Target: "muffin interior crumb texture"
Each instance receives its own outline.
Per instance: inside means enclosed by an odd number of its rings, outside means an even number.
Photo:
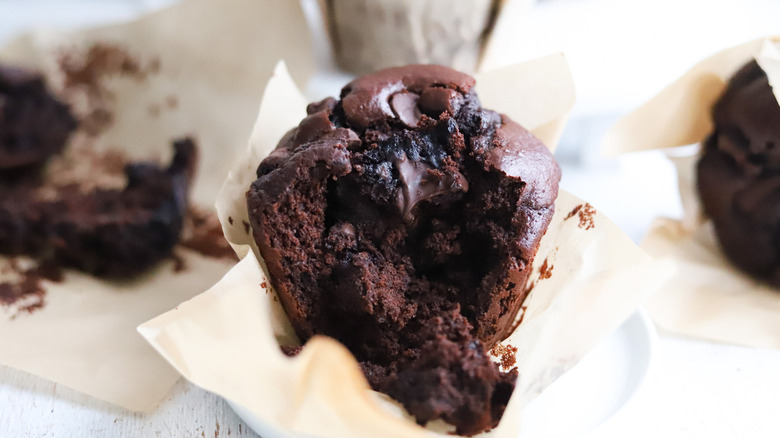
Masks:
[[[315,335],[328,335],[340,341],[355,355],[372,387],[399,400],[421,425],[438,418],[456,426],[457,433],[471,435],[496,426],[514,388],[517,370],[502,371],[487,352],[507,335],[525,297],[525,285],[535,253],[552,216],[560,172],[548,149],[529,132],[503,115],[481,108],[471,77],[439,66],[409,66],[389,69],[357,79],[343,88],[340,101],[332,98],[308,105],[308,116],[282,139],[278,147],[261,163],[247,196],[254,237],[270,272],[272,282],[297,333],[304,341]]]
[[[751,61],[736,73],[713,109],[714,132],[705,140],[703,153],[697,167],[697,185],[705,213],[712,219],[719,242],[725,254],[737,267],[761,280],[780,288],[780,108],[765,73],[755,61]]]

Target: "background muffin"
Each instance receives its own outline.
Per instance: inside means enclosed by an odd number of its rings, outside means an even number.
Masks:
[[[705,142],[702,156],[697,166],[697,185],[705,213],[712,218],[719,242],[726,256],[740,269],[775,286],[780,286],[780,108],[766,74],[755,60],[740,69],[731,79],[726,89],[712,110],[715,129]]]
[[[383,68],[414,63],[441,64],[465,71],[475,70],[483,44],[488,37],[504,0],[474,0],[460,1],[438,0],[326,0],[326,13],[337,61],[341,68],[354,73],[361,74]]]

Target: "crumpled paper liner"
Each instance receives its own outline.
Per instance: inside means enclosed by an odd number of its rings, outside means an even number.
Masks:
[[[287,75],[285,65],[279,65],[267,88],[247,153],[247,158],[230,173],[217,204],[226,235],[244,259],[210,290],[139,327],[141,334],[189,380],[244,407],[268,426],[268,437],[421,437],[446,436],[453,429],[439,420],[424,428],[417,426],[398,404],[387,397],[370,390],[352,355],[340,343],[325,337],[312,338],[297,357],[289,358],[280,353],[279,344],[291,344],[297,339],[263,269],[246,222],[246,193],[259,161],[273,149],[284,132],[297,124],[304,115],[305,101]],[[514,394],[499,426],[484,436],[515,438],[521,428],[518,412],[540,391],[578,361],[600,339],[619,326],[663,279],[667,268],[657,265],[612,223],[581,200],[562,192],[556,203],[556,213],[538,252],[530,285],[534,284],[519,328],[505,341],[518,349],[516,360],[521,374]],[[478,76],[478,92],[486,107],[503,111],[538,134],[547,144],[554,145],[574,97],[566,62],[560,54]]]
[[[695,166],[698,160],[698,152],[688,153],[676,151],[671,158],[677,169],[684,216],[682,220],[660,218],[654,221],[641,246],[655,257],[670,258],[679,264],[679,270],[648,302],[647,307],[653,320],[662,328],[671,332],[722,342],[753,347],[780,349],[780,292],[754,280],[733,267],[720,250],[711,222],[703,216],[696,189]],[[711,108],[722,93],[729,79],[740,67],[755,58],[768,76],[776,97],[780,103],[780,37],[769,37],[724,50],[704,60],[648,102],[622,119],[608,132],[603,145],[604,152],[610,154],[677,147],[702,141],[712,132]]]
[[[333,45],[336,60],[340,67],[348,71],[359,74],[394,66],[409,64],[438,64],[469,72],[476,71],[483,55],[496,40],[507,40],[505,33],[518,25],[518,20],[524,16],[534,0],[476,0],[462,1],[440,0],[320,0],[320,5]]]
[[[93,150],[120,150],[132,159],[170,160],[172,139],[192,134],[199,144],[200,160],[191,194],[192,203],[210,210],[226,174],[240,155],[256,114],[256,105],[279,57],[285,57],[297,72],[302,84],[312,71],[310,39],[299,3],[286,0],[191,0],[125,24],[72,32],[37,32],[20,37],[0,50],[1,61],[42,69],[54,90],[62,93],[63,78],[56,61],[61,54],[84,54],[95,42],[123,48],[143,65],[159,62],[159,70],[147,73],[145,79],[118,76],[106,78],[104,86],[111,91],[114,123],[98,137],[91,139]],[[136,333],[135,326],[195,295],[221,278],[235,262],[208,258],[187,249],[175,248],[187,269],[175,273],[173,261],[164,261],[152,271],[131,281],[106,281],[67,269],[63,283],[46,283],[45,307],[30,314],[11,315],[0,306],[0,363],[29,372],[131,410],[150,411],[160,402],[180,376]]]

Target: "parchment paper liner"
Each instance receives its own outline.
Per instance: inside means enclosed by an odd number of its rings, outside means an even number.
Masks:
[[[94,149],[118,149],[135,158],[169,160],[171,139],[191,133],[200,145],[201,159],[191,197],[200,207],[211,208],[226,174],[243,150],[243,145],[252,128],[258,99],[279,57],[286,57],[304,82],[311,72],[310,39],[298,2],[283,0],[192,0],[126,24],[71,32],[38,32],[22,36],[0,50],[1,61],[43,69],[53,88],[60,91],[63,79],[57,65],[58,54],[84,52],[95,42],[122,47],[143,65],[159,59],[159,73],[149,73],[146,78],[110,77],[104,83],[114,94],[114,125],[95,140]],[[180,377],[136,332],[137,325],[187,299],[213,284],[235,263],[229,261],[206,258],[186,249],[176,248],[188,269],[175,274],[172,261],[165,261],[148,274],[129,282],[104,281],[69,270],[63,283],[46,283],[46,307],[31,314],[19,314],[13,319],[0,306],[0,362],[132,410],[147,411],[155,407]],[[176,108],[164,107],[168,98],[176,99]],[[148,109],[155,105],[162,108],[155,117]]]
[[[339,66],[348,71],[359,74],[393,66],[415,63],[447,65],[458,70],[469,72],[477,71],[482,58],[498,40],[507,43],[514,40],[509,36],[535,0],[476,0],[462,1],[440,0],[373,0],[369,2],[362,0],[319,0],[320,6]]]
[[[690,336],[751,347],[780,349],[780,292],[756,281],[734,268],[721,252],[710,221],[702,216],[695,180],[695,165],[698,160],[698,151],[691,153],[674,152],[670,157],[677,169],[684,216],[682,220],[660,218],[654,221],[641,246],[653,256],[670,258],[679,264],[679,269],[648,302],[647,307],[654,321],[665,330]],[[604,153],[611,154],[669,148],[697,143],[704,140],[712,131],[711,108],[722,93],[728,80],[740,67],[755,58],[768,76],[776,98],[780,101],[780,37],[768,37],[724,50],[704,60],[645,104],[623,118],[608,132],[603,145]]]
[[[226,234],[244,259],[209,291],[138,327],[151,344],[189,380],[246,408],[277,432],[274,436],[363,437],[401,437],[443,436],[448,427],[439,421],[424,429],[414,424],[392,400],[369,389],[351,354],[340,343],[318,336],[308,342],[300,355],[293,359],[283,356],[277,345],[297,340],[258,260],[252,239],[242,223],[247,219],[245,193],[258,163],[276,144],[281,135],[304,117],[305,101],[287,75],[285,67],[280,64],[266,91],[247,153],[247,159],[230,173],[217,204]],[[600,339],[617,327],[662,280],[666,268],[655,264],[607,219],[594,211],[592,230],[576,215],[566,220],[567,213],[583,202],[563,192],[556,203],[556,214],[537,255],[532,281],[536,283],[530,295],[522,324],[505,342],[518,348],[517,361],[520,372],[517,388],[499,427],[488,435],[495,437],[516,437],[521,426],[518,413],[535,395],[571,366]],[[478,91],[485,106],[501,110],[531,129],[553,146],[573,101],[573,91],[565,60],[559,54],[477,77]],[[539,269],[544,260],[553,271],[551,278],[539,280]]]

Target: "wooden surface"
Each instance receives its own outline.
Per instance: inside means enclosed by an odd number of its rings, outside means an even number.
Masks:
[[[5,437],[183,437],[245,437],[254,438],[258,436],[242,422],[223,399],[194,386],[183,380],[178,382],[164,402],[152,414],[138,414],[105,403],[62,386],[7,367],[0,367],[0,436]]]

